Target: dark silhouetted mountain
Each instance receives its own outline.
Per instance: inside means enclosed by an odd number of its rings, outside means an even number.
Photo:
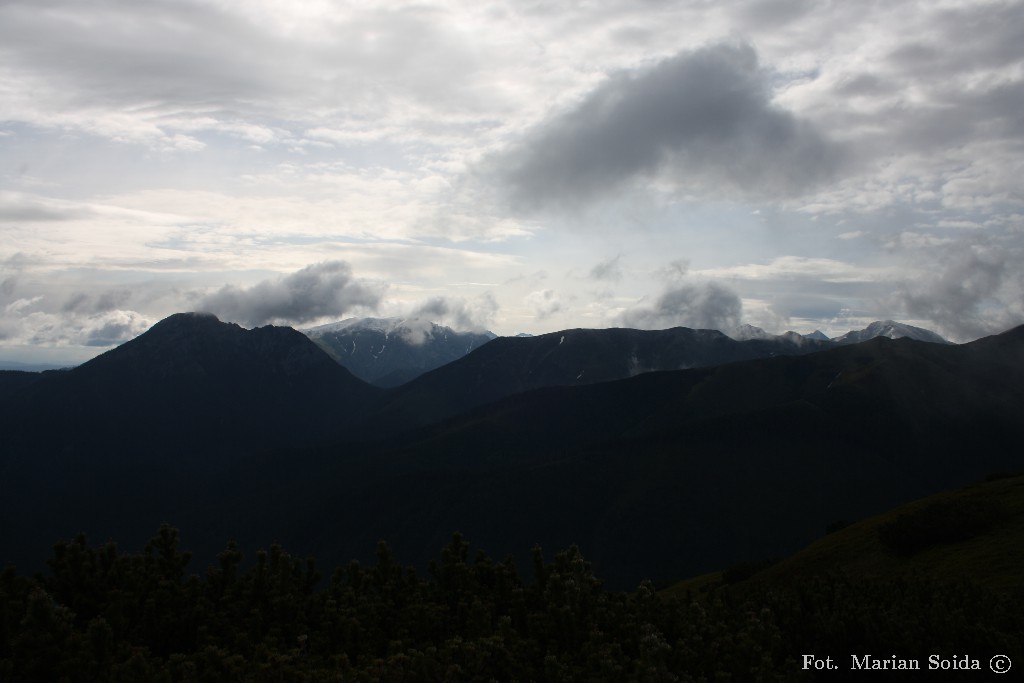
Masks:
[[[255,548],[278,540],[300,555],[313,552],[326,566],[369,557],[380,538],[388,539],[400,561],[422,563],[457,530],[498,556],[540,544],[553,550],[577,543],[611,585],[629,587],[642,577],[676,578],[796,550],[837,519],[857,519],[941,489],[961,485],[992,471],[1022,469],[1024,430],[1024,328],[959,346],[880,337],[858,344],[756,339],[740,342],[711,331],[574,330],[532,338],[500,338],[398,389],[385,393],[354,378],[299,332],[278,327],[247,331],[199,314],[166,319],[144,335],[78,368],[33,382],[3,403],[5,445],[0,466],[0,561],[45,557],[49,544],[85,530],[97,542],[113,536],[127,549],[140,547],[161,520],[178,524],[202,563],[212,561],[226,537]]]
[[[5,370],[0,370],[0,400],[21,391],[28,386],[37,382],[42,378],[42,373],[31,371]]]
[[[289,328],[269,327],[247,330],[205,314],[176,314],[156,324],[144,334],[70,371],[46,373],[20,390],[7,392],[1,417],[5,444],[0,457],[0,492],[3,538],[20,526],[14,522],[30,511],[38,530],[37,542],[52,543],[54,534],[74,533],[67,525],[95,523],[104,533],[146,527],[187,509],[196,494],[192,484],[234,460],[257,450],[336,438],[346,424],[374,401],[380,391],[351,375],[302,334]]]
[[[511,395],[542,387],[584,385],[623,379],[647,372],[705,367],[743,360],[780,355],[804,354],[830,347],[831,343],[805,339],[795,333],[766,339],[735,340],[718,331],[678,328],[651,331],[617,328],[607,329],[574,329],[531,337],[500,337],[462,358],[431,372],[400,388],[381,412],[376,423],[381,429],[385,424],[422,426]]]
[[[333,358],[359,378],[381,387],[395,387],[412,380],[426,372],[456,360],[493,339],[495,335],[489,332],[458,332],[423,319],[384,318],[354,318],[305,330],[304,333]]]
[[[100,426],[142,424],[164,438],[179,432],[198,429],[205,438],[219,432],[224,439],[259,442],[285,433],[290,444],[297,434],[312,432],[320,436],[334,429],[347,411],[356,411],[380,393],[341,368],[303,335],[290,328],[269,326],[250,330],[220,321],[211,314],[183,313],[160,321],[144,334],[72,370],[46,374],[20,394],[14,412],[23,415],[46,415],[49,421],[67,421],[86,431]]]
[[[282,508],[262,506],[256,529],[273,528],[276,537],[298,540],[302,548],[333,561],[355,557],[385,537],[405,560],[421,561],[455,528],[501,555],[537,543],[550,549],[577,542],[611,584],[628,588],[641,578],[684,577],[746,561],[783,555],[819,537],[830,521],[862,518],[915,498],[975,481],[990,472],[1020,470],[1024,462],[1024,327],[1001,335],[958,347],[882,337],[803,356],[768,358],[684,371],[645,373],[629,379],[584,386],[549,387],[514,395],[410,434],[384,448],[354,456],[346,448],[292,451],[267,456],[258,466],[232,472],[221,484],[252,502],[268,499],[269,490],[286,490],[285,500],[306,500],[305,512],[289,517]]]

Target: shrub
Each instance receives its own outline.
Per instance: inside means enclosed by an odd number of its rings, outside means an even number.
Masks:
[[[910,513],[902,514],[894,520],[879,527],[879,540],[893,552],[903,555],[910,555],[937,545],[960,542],[968,540],[993,528],[1008,517],[1008,510],[998,501],[976,497],[937,502]]]

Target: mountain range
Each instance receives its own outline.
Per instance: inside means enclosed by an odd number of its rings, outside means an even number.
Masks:
[[[565,363],[561,369],[526,367],[526,376],[539,372],[543,378],[525,379],[526,384],[515,389],[520,390],[532,382],[535,387],[550,381],[560,384],[589,383],[627,377],[646,371],[681,369],[765,356],[813,352],[830,346],[861,342],[877,336],[914,339],[936,343],[949,343],[929,330],[888,320],[871,323],[866,329],[853,331],[831,339],[818,330],[805,336],[791,331],[777,336],[755,326],[742,325],[726,334],[706,330],[703,338],[698,338],[685,328],[651,331],[629,330],[568,330],[540,336],[548,340],[571,336],[573,349],[571,353],[561,353],[548,364]],[[407,383],[425,373],[457,360],[496,338],[492,332],[462,332],[419,318],[353,318],[302,331],[308,337],[356,376],[376,386],[391,388]],[[533,342],[517,347],[512,353],[533,353]],[[586,361],[578,367],[573,367],[573,353]],[[536,357],[522,362],[535,365],[548,359]],[[722,336],[747,344],[736,346],[722,340]],[[510,339],[534,339],[535,335],[521,334]],[[500,355],[504,356],[512,347],[505,346]]]
[[[394,387],[409,381],[420,375],[457,359],[495,338],[491,332],[458,332],[427,320],[416,318],[354,318],[303,330],[306,335],[340,364],[362,380],[381,387]]]
[[[5,444],[0,460],[0,559],[32,569],[54,541],[84,531],[97,541],[115,537],[128,549],[145,541],[155,524],[172,520],[192,542],[197,556],[211,562],[226,537],[255,548],[278,540],[330,563],[371,556],[378,540],[386,537],[402,561],[421,564],[456,530],[496,554],[578,543],[609,583],[627,587],[644,577],[679,578],[740,561],[787,553],[813,540],[833,520],[858,518],[998,470],[1021,469],[1020,443],[1024,428],[1024,327],[961,346],[878,336],[859,344],[790,337],[739,341],[708,330],[573,330],[527,338],[498,338],[397,388],[383,390],[353,376],[306,336],[287,328],[244,329],[199,314],[178,314],[135,339],[73,370],[40,374],[0,373],[0,404]]]

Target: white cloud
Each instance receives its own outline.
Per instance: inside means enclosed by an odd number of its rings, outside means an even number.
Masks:
[[[82,330],[136,330],[104,316],[120,310],[153,321],[225,286],[240,293],[324,261],[346,261],[359,276],[389,285],[380,310],[403,312],[433,298],[448,302],[450,315],[511,333],[610,323],[639,305],[638,321],[653,324],[691,316],[728,321],[734,294],[748,319],[822,327],[848,308],[849,318],[913,316],[961,339],[1020,321],[1014,261],[1024,245],[1024,57],[1024,8],[1020,1],[829,3],[795,0],[565,3],[252,1],[9,0],[0,8],[0,281],[0,335],[68,346],[103,337]],[[969,259],[966,244],[984,249]]]
[[[532,292],[524,298],[524,303],[531,308],[536,319],[540,320],[544,320],[564,310],[564,306],[561,299],[554,290],[548,289]]]

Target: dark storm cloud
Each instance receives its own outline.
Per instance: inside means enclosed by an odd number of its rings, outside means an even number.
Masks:
[[[540,125],[519,148],[489,160],[491,170],[508,192],[511,203],[519,208],[578,205],[639,179],[659,177],[683,189],[730,190],[760,195],[793,195],[833,175],[839,162],[839,151],[808,123],[773,105],[766,72],[760,68],[755,51],[750,46],[723,45],[683,53],[644,70],[614,75],[571,110]]]
[[[702,283],[684,283],[669,288],[659,296],[651,307],[639,306],[624,312],[619,319],[620,326],[641,329],[663,329],[678,326],[702,329],[730,330],[739,325],[742,312],[742,302],[735,292],[724,286],[714,282]]]
[[[224,319],[252,326],[276,322],[301,324],[327,316],[341,316],[357,307],[375,308],[380,303],[381,293],[378,288],[354,278],[349,265],[341,261],[329,261],[311,265],[290,275],[274,280],[266,280],[248,288],[240,288],[228,285],[198,302],[201,309],[214,313]]]

